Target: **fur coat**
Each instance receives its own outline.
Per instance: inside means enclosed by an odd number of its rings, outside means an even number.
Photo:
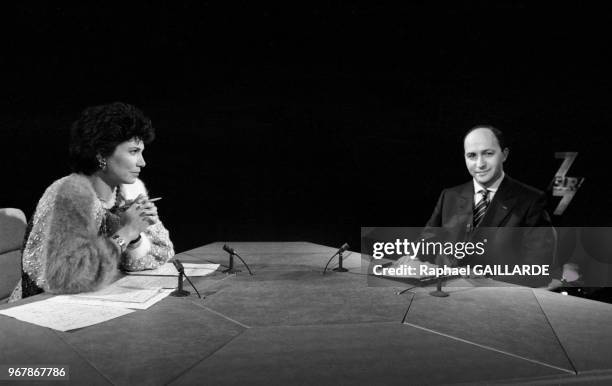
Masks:
[[[160,221],[148,227],[141,235],[141,241],[136,248],[128,248],[124,253],[109,237],[119,228],[119,215],[113,210],[132,201],[141,193],[147,195],[145,185],[139,180],[132,184],[120,185],[114,209],[105,209],[96,194],[88,178],[80,174],[72,174],[56,181],[48,187],[38,204],[30,225],[30,231],[24,247],[22,259],[22,281],[11,297],[12,301],[44,291],[52,293],[76,293],[96,290],[113,281],[121,269],[133,271],[158,268],[174,255],[173,245],[169,238],[168,232]]]

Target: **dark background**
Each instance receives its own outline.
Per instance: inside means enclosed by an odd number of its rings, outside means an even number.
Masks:
[[[424,1],[405,4],[370,2],[281,3],[193,1],[156,3],[60,5],[28,1],[6,8],[2,55],[4,100],[0,114],[0,131],[2,184],[0,206],[22,208],[29,218],[45,188],[54,180],[69,173],[67,155],[69,125],[85,107],[119,100],[136,105],[152,118],[158,137],[145,151],[147,166],[141,176],[154,196],[163,196],[159,210],[179,252],[214,241],[251,240],[305,240],[337,247],[345,241],[359,246],[359,226],[420,226],[426,222],[441,189],[470,180],[462,160],[462,134],[476,123],[491,123],[515,138],[505,172],[545,191],[561,162],[553,157],[556,151],[579,151],[579,155],[568,175],[587,178],[565,215],[555,218],[556,225],[609,225],[611,217],[608,137],[610,118],[610,22],[607,11],[575,1],[563,6],[522,1],[445,3]]]

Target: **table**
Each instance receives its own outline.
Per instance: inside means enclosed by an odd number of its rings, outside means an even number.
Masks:
[[[429,295],[430,288],[415,288],[398,295],[409,284],[366,276],[360,253],[348,253],[344,265],[350,272],[321,274],[324,265],[336,249],[306,242],[231,242],[231,246],[247,261],[255,275],[251,277],[237,258],[234,263],[242,272],[230,275],[220,273],[192,280],[205,299],[200,301],[194,294],[185,298],[169,297],[148,309],[83,329],[64,333],[33,325],[0,315],[0,364],[53,364],[70,366],[70,382],[77,384],[208,384],[212,385],[287,384],[335,385],[485,383],[573,384],[612,383],[612,305],[529,288],[500,286],[492,282],[459,279],[449,283],[449,298],[436,298]],[[185,262],[210,262],[227,264],[228,256],[221,248],[224,243],[213,243],[176,255]],[[21,302],[33,301],[50,295],[40,295]]]

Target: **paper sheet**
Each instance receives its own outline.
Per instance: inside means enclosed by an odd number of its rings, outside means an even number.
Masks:
[[[218,269],[220,265],[218,264],[207,264],[187,263],[183,263],[185,270],[185,274],[189,277],[196,277],[210,275]],[[172,263],[165,263],[164,265],[154,270],[137,271],[133,272],[127,272],[128,275],[141,276],[177,276],[178,272]]]
[[[0,311],[0,314],[6,315],[27,322],[61,331],[67,331],[92,325],[104,322],[134,312],[128,308],[110,307],[106,307],[98,305],[76,304],[63,304],[60,306],[51,299],[44,300],[10,308]]]
[[[175,289],[178,285],[178,276],[149,276],[129,275],[121,278],[121,285],[125,287],[144,288],[168,288]]]
[[[27,322],[62,331],[67,331],[92,325],[106,321],[132,312],[136,309],[147,309],[169,295],[177,283],[177,277],[131,276],[126,276],[98,291],[69,295],[60,295],[40,301],[14,307],[4,310],[0,313]]]
[[[54,297],[52,301],[63,303],[71,303],[110,306],[138,309],[145,309],[149,307],[165,297],[170,291],[163,290],[160,280],[168,282],[170,278],[172,282],[176,283],[177,279],[166,277],[159,278],[155,277],[149,277],[125,276],[106,287],[98,291],[69,295],[63,295]],[[172,288],[175,287],[169,283],[166,283]]]
[[[117,302],[134,303],[142,303],[146,302],[155,296],[160,292],[161,287],[142,287],[136,286],[129,282],[129,277],[126,277],[115,282],[100,290],[92,292],[87,292],[73,295],[69,295],[73,297]]]
[[[147,271],[148,275],[140,276],[128,275],[98,291],[69,295],[60,295],[44,300],[6,309],[0,313],[27,322],[62,331],[67,331],[96,324],[130,313],[137,309],[142,310],[147,309],[169,295],[177,284],[176,270],[172,264],[166,264],[159,270]],[[218,268],[219,264],[184,264],[188,276],[202,276],[210,274]]]
[[[174,290],[170,289],[162,289],[155,295],[145,302],[118,302],[87,297],[83,297],[78,295],[60,295],[49,299],[47,301],[64,304],[80,304],[105,307],[114,307],[137,310],[143,310],[147,309],[169,295]]]

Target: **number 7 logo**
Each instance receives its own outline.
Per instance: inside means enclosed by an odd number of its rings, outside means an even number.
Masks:
[[[583,177],[566,177],[567,172],[575,160],[578,154],[577,152],[555,152],[555,159],[564,159],[552,182],[553,188],[553,196],[562,197],[553,214],[556,215],[561,215],[566,209],[575,194],[585,180]]]

